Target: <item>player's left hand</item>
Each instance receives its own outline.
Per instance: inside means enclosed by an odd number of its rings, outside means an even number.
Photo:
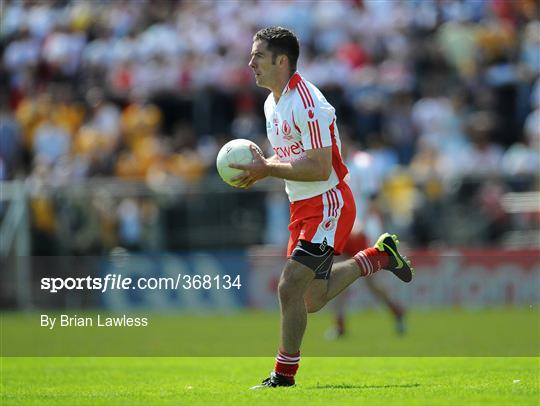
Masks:
[[[258,181],[268,176],[269,176],[269,166],[267,161],[256,147],[252,145],[250,147],[253,157],[253,162],[249,164],[230,164],[228,167],[243,170],[243,173],[233,178],[232,179],[239,188],[248,188]]]

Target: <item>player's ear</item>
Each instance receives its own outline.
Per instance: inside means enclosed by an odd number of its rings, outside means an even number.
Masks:
[[[280,66],[287,66],[288,64],[288,57],[284,54],[280,55],[279,54],[278,60],[280,61],[278,62]]]

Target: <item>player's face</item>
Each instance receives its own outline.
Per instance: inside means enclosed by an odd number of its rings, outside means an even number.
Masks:
[[[266,41],[255,41],[252,47],[251,58],[248,65],[254,70],[256,84],[261,87],[271,88],[272,85],[275,80],[277,69],[277,64],[272,62],[272,53],[268,50]]]

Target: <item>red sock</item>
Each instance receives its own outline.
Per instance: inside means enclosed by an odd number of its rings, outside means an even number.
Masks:
[[[276,361],[274,369],[274,372],[289,379],[292,382],[294,382],[294,378],[299,366],[300,356],[300,352],[292,354],[288,354],[281,350],[279,350],[275,359]]]
[[[353,258],[358,265],[361,271],[361,276],[368,276],[378,271],[387,267],[389,263],[389,257],[387,253],[379,251],[375,248],[371,247],[357,253]]]

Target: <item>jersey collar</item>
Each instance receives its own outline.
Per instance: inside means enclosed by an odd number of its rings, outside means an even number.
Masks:
[[[288,82],[283,93],[284,94],[293,89],[297,86],[297,85],[302,79],[299,73],[297,72],[295,72],[291,77]]]

